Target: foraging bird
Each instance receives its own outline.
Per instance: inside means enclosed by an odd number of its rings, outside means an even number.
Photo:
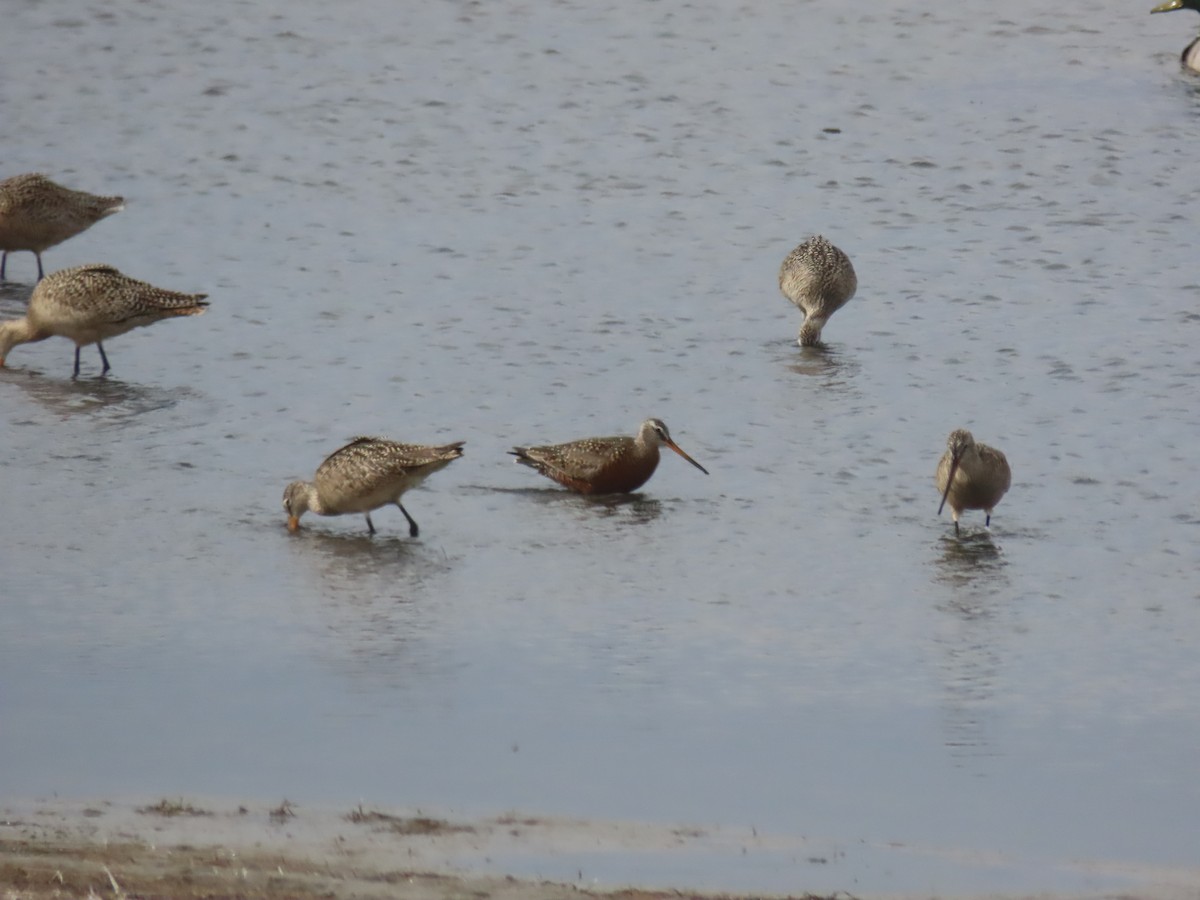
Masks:
[[[376,532],[369,512],[386,505],[397,505],[408,521],[410,537],[418,537],[419,527],[400,502],[403,494],[462,455],[463,441],[440,446],[428,446],[400,443],[376,437],[356,437],[351,442],[329,455],[317,469],[312,482],[296,481],[288,485],[283,494],[283,505],[288,517],[288,529],[293,532],[298,529],[301,516],[307,511],[326,516],[364,512],[370,535]]]
[[[170,291],[127,277],[111,266],[103,264],[89,264],[56,271],[37,283],[33,290],[25,317],[0,323],[0,367],[4,366],[7,353],[17,344],[40,341],[55,335],[69,338],[76,343],[73,377],[78,377],[80,369],[80,351],[83,345],[96,343],[103,363],[102,376],[111,368],[101,341],[170,317],[202,315],[207,307],[206,294],[187,294]]]
[[[820,346],[821,330],[829,317],[853,297],[857,288],[857,277],[847,255],[819,234],[798,245],[783,261],[779,274],[779,283],[782,293],[806,314],[797,341],[802,346]]]
[[[964,509],[983,509],[986,513],[985,526],[990,526],[991,512],[1011,486],[1011,469],[1002,451],[975,441],[969,430],[957,429],[950,433],[947,442],[948,448],[939,461],[936,474],[937,486],[943,497],[938,509],[939,516],[947,501],[951,507],[956,533],[959,532],[958,517]]]
[[[0,182],[0,280],[4,280],[8,252],[32,251],[37,259],[39,281],[44,277],[41,253],[87,229],[101,219],[124,209],[124,198],[99,196],[66,188],[37,173],[14,176]]]
[[[620,436],[590,438],[554,445],[514,448],[510,453],[517,457],[516,462],[530,467],[570,489],[585,494],[629,493],[643,485],[653,474],[659,462],[659,447],[664,444],[707,475],[707,470],[680,448],[671,438],[666,425],[661,420],[652,418],[643,422],[636,437]]]
[[[1182,66],[1194,72],[1200,72],[1200,37],[1199,36],[1185,47],[1180,57]],[[1168,0],[1152,8],[1151,13],[1157,13],[1185,9],[1190,9],[1200,12],[1200,0]]]

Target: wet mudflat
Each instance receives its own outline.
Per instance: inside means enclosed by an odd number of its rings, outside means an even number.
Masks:
[[[1174,62],[1194,23],[1109,2],[1078,18],[1031,3],[930,9],[887,3],[852,15],[829,3],[768,12],[707,5],[355,6],[355,15],[305,1],[275,10],[220,2],[190,9],[121,1],[95,13],[24,4],[6,15],[5,172],[43,170],[70,186],[126,196],[127,210],[45,254],[47,270],[98,260],[161,286],[211,295],[204,318],[163,323],[106,343],[114,371],[102,382],[94,347],[72,383],[70,344],[57,339],[14,349],[0,378],[3,601],[0,605],[0,797],[238,796],[344,808],[360,801],[485,816],[505,811],[810,836],[829,850],[756,866],[610,857],[604,879],[736,890],[960,893],[1131,889],[1156,867],[1193,886],[1200,792],[1194,774],[1200,609],[1194,456],[1200,287],[1189,225],[1200,192],[1189,179],[1200,93]],[[399,510],[331,521],[310,517],[289,537],[279,494],[349,437],[366,433],[426,444],[466,440],[466,456],[404,499],[423,532],[412,541]],[[632,431],[656,415],[710,476],[669,454],[640,494],[615,501],[575,497],[511,463],[510,446]],[[853,257],[859,294],[825,326],[826,350],[797,348],[798,313],[778,293],[774,274],[789,249],[818,230]],[[988,534],[969,512],[960,538],[937,509],[933,468],[955,426],[1006,451],[1015,477]],[[36,267],[18,253],[0,290],[0,314],[20,314]],[[859,850],[890,842],[946,849],[904,866]]]

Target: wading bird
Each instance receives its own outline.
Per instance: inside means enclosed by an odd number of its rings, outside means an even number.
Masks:
[[[123,209],[124,198],[99,196],[66,188],[37,173],[12,176],[0,182],[0,278],[4,280],[8,253],[19,251],[33,251],[37,261],[39,281],[44,277],[41,253],[89,228],[98,221]]]
[[[943,496],[938,509],[939,516],[948,501],[951,508],[957,534],[959,530],[958,518],[964,509],[984,509],[986,514],[985,526],[990,526],[991,512],[1011,486],[1011,471],[1005,455],[999,450],[975,441],[971,433],[963,428],[950,432],[947,442],[947,449],[939,461],[936,474],[936,483]]]
[[[1194,72],[1200,72],[1200,37],[1197,37],[1183,49],[1180,59],[1182,66]],[[1152,8],[1151,13],[1158,13],[1184,9],[1190,9],[1200,12],[1200,0],[1168,0]]]
[[[846,254],[819,234],[800,244],[783,261],[779,274],[779,283],[782,293],[806,315],[799,333],[798,343],[802,346],[818,346],[821,342],[821,331],[828,318],[853,297],[857,288],[857,278],[852,265]]]
[[[283,505],[288,517],[288,530],[298,530],[301,516],[308,511],[325,516],[364,513],[370,534],[376,534],[370,512],[386,505],[396,505],[408,520],[410,537],[419,535],[418,525],[400,502],[403,494],[462,455],[463,442],[432,446],[399,443],[378,437],[358,437],[328,456],[317,469],[312,482],[296,481],[288,485],[283,495]]]
[[[76,342],[73,377],[78,377],[80,369],[80,350],[84,345],[96,343],[102,360],[102,376],[111,368],[101,341],[166,318],[202,315],[207,307],[206,294],[188,294],[169,291],[126,276],[110,265],[90,264],[57,271],[38,282],[32,293],[25,316],[0,323],[0,367],[4,366],[7,355],[14,345],[44,340],[52,336],[61,336]]]
[[[659,448],[664,444],[707,475],[707,470],[687,454],[673,441],[665,424],[661,420],[652,418],[643,422],[636,437],[620,436],[588,438],[555,445],[516,447],[509,453],[517,457],[516,462],[526,465],[570,489],[585,494],[629,493],[642,486],[655,471],[660,459]]]

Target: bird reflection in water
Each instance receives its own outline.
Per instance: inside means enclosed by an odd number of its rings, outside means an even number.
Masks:
[[[798,354],[794,344],[789,347],[786,357],[782,358],[787,368],[794,374],[813,379],[820,388],[827,391],[849,391],[854,389],[854,380],[860,369],[859,363],[842,350],[825,346],[801,347]]]
[[[1001,551],[996,545],[990,532],[980,531],[959,536],[948,534],[941,537],[939,543],[942,552],[938,561],[938,581],[952,586],[987,585],[998,587],[1008,582],[1004,572],[1007,563]]]
[[[375,537],[356,527],[352,530],[304,529],[294,535],[295,545],[301,547],[300,553],[305,554],[325,591],[331,593],[364,589],[373,594],[380,589],[389,594],[396,593],[390,589],[421,584],[427,577],[445,573],[449,567],[449,559],[442,549],[414,543],[406,539],[403,530],[393,534],[378,533]]]
[[[0,373],[0,380],[19,389],[50,414],[63,419],[80,415],[89,416],[105,424],[125,424],[143,414],[173,407],[185,398],[199,396],[191,387],[162,388],[126,382],[114,378],[79,381],[45,377],[27,370]]]
[[[304,529],[285,542],[314,589],[297,592],[297,600],[308,600],[323,627],[322,638],[313,645],[313,652],[332,667],[362,681],[390,691],[446,676],[427,635],[436,629],[438,618],[446,612],[445,582],[453,561],[444,551],[405,539],[402,533],[372,537],[360,529],[343,532]]]
[[[946,534],[939,539],[940,554],[935,560],[935,581],[947,590],[936,607],[942,614],[933,640],[941,654],[940,676],[944,689],[942,708],[945,743],[957,765],[988,771],[982,760],[998,755],[988,733],[1003,664],[1002,645],[1014,627],[1008,596],[1010,587],[1005,557],[988,531],[958,535]]]
[[[580,507],[590,507],[600,513],[603,517],[608,518],[620,515],[635,524],[644,524],[658,519],[663,511],[662,501],[656,498],[635,494],[627,495],[609,495],[588,499],[582,503]]]
[[[623,519],[636,524],[644,524],[658,519],[664,513],[664,504],[659,498],[643,493],[584,495],[564,491],[555,487],[534,486],[513,488],[488,486],[480,489],[491,492],[524,496],[548,509],[566,507],[576,511],[578,519],[585,524],[603,520]]]

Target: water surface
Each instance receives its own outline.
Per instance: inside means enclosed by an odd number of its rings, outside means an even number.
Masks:
[[[210,293],[210,313],[110,340],[108,380],[92,347],[73,383],[69,343],[57,339],[14,349],[0,378],[0,480],[2,795],[205,794],[715,824],[813,836],[841,850],[822,862],[612,869],[613,876],[743,889],[960,892],[1127,889],[1121,871],[1194,867],[1200,831],[1197,491],[1199,289],[1192,238],[1197,84],[1175,65],[1195,23],[1110,1],[1074,14],[1036,4],[876,5],[866,12],[813,1],[771,11],[720,3],[388,4],[120,3],[95,11],[24,2],[5,13],[5,174],[39,169],[72,186],[126,196],[127,210],[45,255],[47,270],[98,260],[165,287]],[[316,520],[289,537],[278,497],[351,434],[433,443],[465,439],[467,455],[405,499],[423,533],[411,541],[399,510],[379,511],[371,540],[360,517]],[[511,462],[510,445],[628,431],[653,414],[712,474],[707,478],[671,455],[640,494],[622,503],[573,497]],[[825,351],[796,347],[799,314],[777,293],[777,265],[798,241],[819,230],[852,255],[860,292],[825,328]],[[938,509],[932,471],[955,426],[1007,452],[1015,478],[987,533],[972,513],[960,538]],[[19,253],[0,292],[0,313],[20,314],[36,267]],[[945,849],[912,865],[883,863],[860,848],[890,843]],[[1083,859],[1106,865],[1081,874],[1060,864]],[[960,867],[970,853],[1004,861]]]

